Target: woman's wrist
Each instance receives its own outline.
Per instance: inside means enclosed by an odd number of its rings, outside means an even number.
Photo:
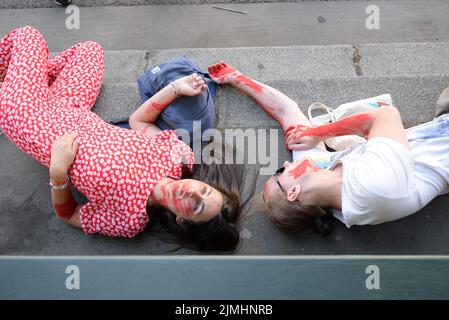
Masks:
[[[60,185],[67,183],[68,179],[67,170],[66,170],[59,168],[54,168],[50,167],[49,173],[51,181],[55,184]]]
[[[176,81],[170,82],[169,86],[171,89],[175,97],[178,98],[182,95],[181,90],[180,92],[179,85],[177,83],[178,80],[174,80]]]

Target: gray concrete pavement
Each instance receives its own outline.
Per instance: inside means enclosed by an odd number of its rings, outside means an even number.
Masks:
[[[383,93],[391,93],[408,125],[430,120],[439,92],[448,84],[449,66],[446,62],[449,43],[429,44],[391,44],[383,44],[360,46],[362,76],[357,76],[352,61],[352,46],[346,45],[339,46],[168,50],[106,52],[106,69],[103,87],[94,110],[106,120],[120,116],[129,115],[139,104],[135,78],[147,67],[184,53],[198,61],[202,68],[220,58],[225,58],[237,67],[260,80],[280,89],[297,101],[303,111],[311,101],[320,100],[334,107],[340,103]],[[197,254],[187,250],[168,252],[174,247],[163,242],[149,229],[134,239],[113,239],[102,236],[86,236],[80,231],[67,226],[55,218],[51,206],[47,171],[9,142],[4,135],[0,139],[0,254],[17,255],[88,255]],[[285,234],[276,229],[258,209],[257,194],[248,214],[244,218],[242,224],[242,240],[238,255],[353,254],[448,254],[449,226],[446,209],[449,205],[449,198],[442,196],[421,211],[407,218],[377,226],[354,227],[349,230],[339,222],[335,222],[335,231],[330,237],[322,238],[310,231],[299,234]],[[218,113],[217,125],[221,129],[234,128],[279,127],[271,120],[248,98],[233,89],[224,86],[219,88],[217,105]],[[283,147],[282,134],[279,133],[275,155],[276,167],[291,157]],[[261,191],[267,176],[260,176],[257,180],[257,192]]]
[[[326,0],[72,0],[72,4],[79,6],[86,7],[109,6],[132,6],[165,5],[177,5],[196,4],[194,5],[203,4],[233,4],[264,3],[294,2],[311,1],[328,1]],[[47,8],[58,7],[53,0],[3,0],[0,3],[0,8],[11,9],[36,8]],[[336,1],[360,1],[358,0],[333,0]]]
[[[150,230],[146,230],[137,237],[130,239],[108,238],[100,235],[86,236],[79,230],[69,227],[55,218],[51,206],[49,190],[47,184],[48,172],[29,157],[24,155],[2,135],[0,139],[0,149],[2,153],[0,160],[0,179],[2,187],[0,191],[1,221],[0,226],[0,255],[144,255],[167,254],[198,254],[197,252],[185,250],[170,252],[174,247],[163,242]],[[447,211],[449,204],[448,197],[441,196],[415,215],[397,221],[375,226],[354,227],[349,230],[341,223],[335,222],[334,231],[329,237],[323,238],[317,235],[311,230],[298,234],[285,234],[275,228],[261,212],[254,211],[242,221],[242,241],[236,255],[280,255],[349,254],[386,254],[390,255],[405,254],[448,254],[448,248],[445,244],[449,242]],[[279,162],[290,159],[284,152],[280,152]],[[257,190],[261,190],[265,177],[260,177]]]
[[[312,102],[320,101],[331,107],[337,107],[339,104],[381,94],[387,92],[391,93],[397,107],[401,110],[406,127],[431,120],[434,113],[434,104],[439,94],[449,83],[449,65],[446,58],[449,54],[449,43],[413,43],[411,44],[373,44],[360,46],[360,68],[364,76],[357,76],[352,58],[353,54],[352,46],[347,45],[327,46],[311,46],[252,48],[190,49],[106,52],[106,67],[104,85],[97,104],[96,112],[107,121],[131,113],[140,103],[136,84],[133,80],[148,66],[154,66],[162,62],[184,54],[193,59],[205,70],[209,64],[223,59],[258,80],[280,89],[296,101],[304,113]],[[219,91],[217,103],[220,109],[217,126],[221,128],[278,126],[275,122],[259,109],[256,103],[233,88],[224,88]]]
[[[72,4],[79,6],[86,7],[109,6],[132,6],[165,5],[183,5],[190,4],[188,5],[196,4],[194,5],[203,4],[225,4],[248,3],[296,2],[304,1],[302,0],[226,0],[72,0]],[[0,4],[0,8],[11,9],[38,8],[49,8],[58,7],[53,0],[3,0]]]
[[[335,1],[323,2],[319,1],[290,3],[232,4],[233,8],[248,11],[247,15],[239,14],[213,9],[211,5],[174,5],[123,7],[108,6],[104,7],[80,8],[80,30],[67,30],[64,25],[68,16],[63,8],[0,10],[0,33],[3,34],[13,28],[31,24],[40,29],[49,41],[51,51],[61,51],[76,42],[95,39],[100,42],[106,50],[187,48],[202,48],[309,45],[324,44],[349,44],[354,45],[366,43],[424,42],[449,41],[449,19],[449,3],[444,0],[399,1],[375,1],[380,10],[380,30],[368,30],[365,26],[366,15],[365,10],[372,1]]]

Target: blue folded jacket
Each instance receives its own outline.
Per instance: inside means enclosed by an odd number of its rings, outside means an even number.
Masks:
[[[215,99],[216,85],[210,78],[209,74],[201,71],[197,64],[185,56],[184,56],[162,63],[149,69],[141,76],[137,80],[142,103],[151,97],[160,90],[174,81],[182,77],[190,75],[195,72],[202,76],[209,89],[200,94],[192,97],[188,96],[183,96],[176,99],[165,109],[161,113],[155,124],[162,130],[173,129],[184,129],[188,131],[190,135],[190,143],[192,146],[193,140],[193,121],[201,121],[201,133],[214,126],[215,114]]]

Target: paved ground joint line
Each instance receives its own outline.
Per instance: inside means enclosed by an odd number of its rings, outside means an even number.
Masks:
[[[360,63],[361,59],[360,49],[359,47],[354,45],[353,48],[353,55],[352,59],[354,66],[356,75],[359,76],[363,76],[363,73],[362,68]]]
[[[145,71],[149,68],[149,64],[151,56],[150,52],[148,51],[146,51],[145,54],[144,59],[146,64],[144,70]]]

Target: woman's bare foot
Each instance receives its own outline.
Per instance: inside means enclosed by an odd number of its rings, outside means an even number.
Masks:
[[[227,84],[231,83],[235,80],[240,76],[243,75],[239,71],[231,66],[229,66],[226,62],[222,61],[219,62],[219,63],[211,65],[208,68],[209,73],[213,81],[219,84]]]

